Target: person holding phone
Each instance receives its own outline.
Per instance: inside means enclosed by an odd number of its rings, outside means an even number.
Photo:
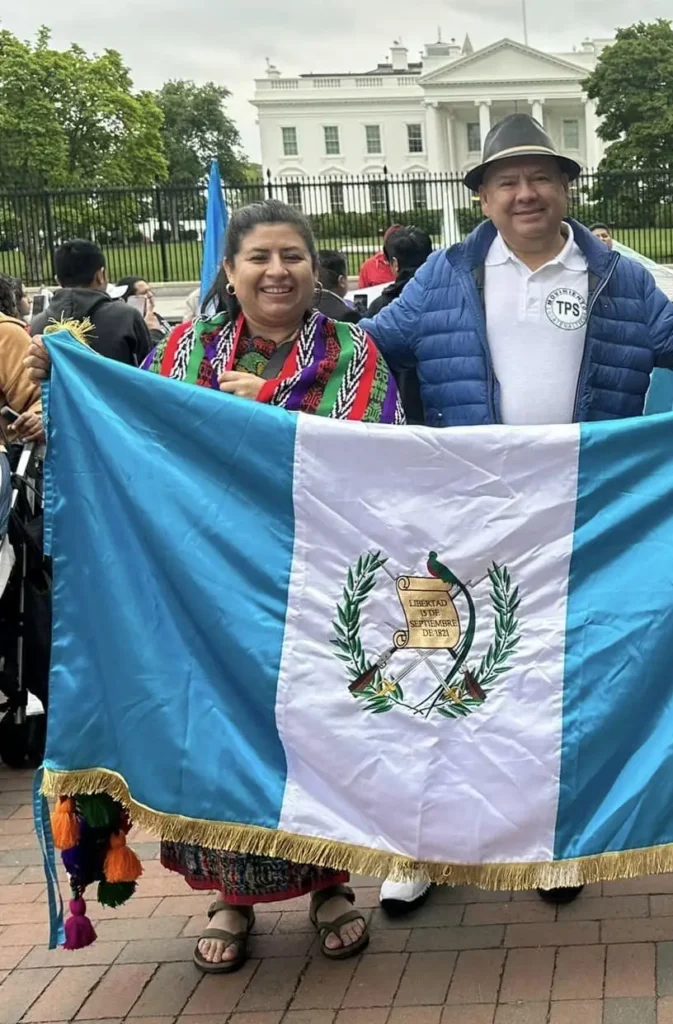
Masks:
[[[126,292],[119,297],[129,305],[136,308],[145,321],[154,344],[159,343],[169,333],[170,327],[156,310],[155,305],[155,298],[149,284],[144,278],[137,276],[127,276],[120,279],[117,283],[117,288],[125,288]]]

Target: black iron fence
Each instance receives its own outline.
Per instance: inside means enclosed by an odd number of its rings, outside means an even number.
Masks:
[[[206,193],[203,189],[160,187],[148,188],[36,192],[0,192],[0,271],[22,277],[27,284],[36,285],[53,281],[53,257],[56,247],[67,238],[84,237],[97,241],[105,251],[111,280],[133,273],[152,281],[194,281],[199,279],[205,220]],[[274,178],[269,175],[262,181],[226,185],[224,191],[228,210],[268,197],[280,198],[309,216],[319,247],[342,250],[347,256],[351,273],[355,273],[361,262],[380,247],[382,234],[393,223],[413,223],[428,230],[436,245],[449,245],[463,238],[481,219],[480,207],[458,177],[445,174],[396,176],[385,172],[378,176]],[[570,191],[570,213],[585,223],[605,221],[619,240],[660,263],[673,263],[673,172],[586,172]]]

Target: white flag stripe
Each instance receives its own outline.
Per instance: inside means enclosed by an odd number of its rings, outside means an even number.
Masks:
[[[439,432],[359,426],[340,432],[318,418],[300,417],[295,456],[295,548],[277,702],[277,722],[288,760],[288,776],[279,828],[429,860],[469,863],[552,860],[558,794],[566,604],[575,512],[579,433],[575,426],[528,429],[470,428]],[[480,580],[494,561],[506,567],[520,592],[519,645],[483,705],[464,718],[454,720],[398,707],[375,715],[349,693],[348,666],[336,658],[334,622],[349,568],[365,553],[378,551],[387,557],[392,576],[428,577],[426,563],[430,550],[462,580]],[[394,582],[380,569],[375,588],[362,605],[360,638],[370,662],[391,648],[393,630],[385,623],[407,625]],[[477,629],[469,664],[474,669],[494,638],[494,613],[489,580],[474,589]],[[405,701],[415,707],[438,687],[432,665],[448,672],[450,654],[439,651],[403,679]],[[393,681],[425,650],[395,652],[382,674]]]

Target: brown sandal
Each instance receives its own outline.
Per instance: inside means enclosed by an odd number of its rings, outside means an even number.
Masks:
[[[313,892],[310,911],[310,920],[319,933],[321,944],[321,952],[327,959],[342,960],[355,956],[365,949],[369,943],[370,937],[367,925],[363,915],[360,911],[354,910],[347,912],[330,922],[319,922],[317,915],[323,905],[335,896],[344,896],[351,904],[355,904],[355,894],[350,887],[343,885],[338,885]],[[328,935],[333,934],[341,940],[340,929],[345,925],[358,919],[366,925],[360,938],[351,944],[332,949],[325,945],[325,941]]]
[[[195,964],[203,973],[222,974],[233,973],[241,968],[248,959],[248,940],[255,922],[255,915],[252,907],[245,905],[238,907],[232,907],[223,900],[219,899],[211,904],[208,911],[208,919],[211,920],[219,912],[225,909],[231,909],[240,913],[247,918],[247,930],[235,933],[223,929],[211,928],[204,931],[199,937],[194,951],[193,958]],[[237,950],[236,956],[229,960],[212,963],[206,960],[200,952],[199,945],[204,939],[219,940],[226,944],[225,948],[231,946],[236,946]]]

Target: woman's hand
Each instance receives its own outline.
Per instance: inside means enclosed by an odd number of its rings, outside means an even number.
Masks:
[[[233,371],[225,371],[220,375],[218,379],[220,390],[225,393],[232,394],[253,400],[256,400],[264,384],[263,380],[250,373]]]
[[[44,443],[45,437],[43,422],[41,414],[34,412],[25,412],[9,427],[9,431],[19,439],[22,443]]]
[[[51,360],[42,340],[41,336],[36,336],[32,340],[28,349],[28,354],[24,360],[24,364],[27,368],[30,379],[35,383],[39,383],[49,377],[51,370]]]

